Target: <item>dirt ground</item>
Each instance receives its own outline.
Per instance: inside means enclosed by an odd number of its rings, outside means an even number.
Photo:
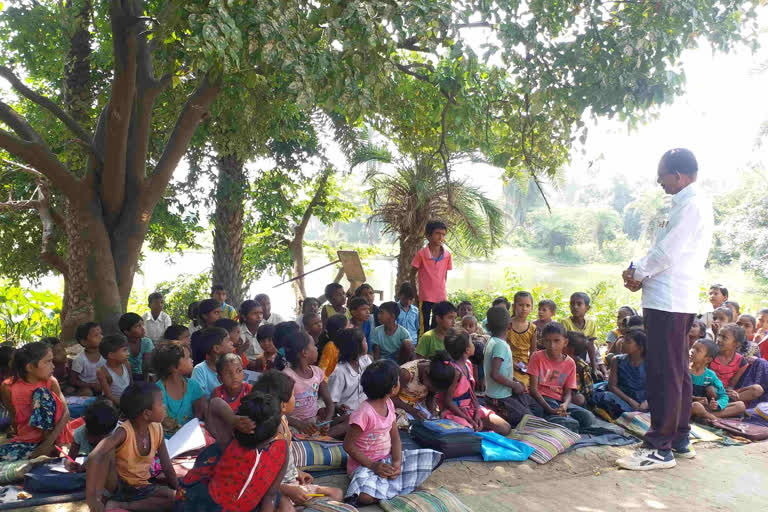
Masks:
[[[558,457],[548,464],[540,465],[533,462],[507,463],[450,462],[440,467],[424,484],[425,489],[443,487],[457,494],[473,511],[580,512],[595,512],[669,510],[698,512],[761,509],[768,500],[768,442],[737,447],[697,446],[698,455],[695,459],[679,461],[676,469],[647,472],[630,472],[616,469],[614,459],[630,452],[631,448],[594,447],[581,449]],[[23,509],[36,512],[86,512],[87,508],[81,503]],[[346,486],[346,476],[338,475],[318,480],[326,485]],[[382,510],[378,507],[365,507],[365,512]]]

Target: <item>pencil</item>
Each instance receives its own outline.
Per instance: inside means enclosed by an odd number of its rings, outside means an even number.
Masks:
[[[76,461],[72,459],[69,455],[64,452],[64,450],[57,445],[54,445],[55,448],[65,457],[71,462],[74,463],[76,463]]]

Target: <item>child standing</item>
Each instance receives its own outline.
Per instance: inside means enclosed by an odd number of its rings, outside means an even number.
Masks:
[[[75,337],[78,342],[85,349],[72,361],[71,382],[72,386],[76,389],[76,393],[81,396],[91,396],[101,391],[97,376],[98,369],[102,367],[106,364],[106,360],[102,357],[99,351],[99,346],[102,339],[102,330],[99,324],[93,322],[89,322],[79,326],[76,330]]]
[[[218,302],[221,308],[221,318],[226,318],[232,320],[237,319],[237,312],[234,307],[226,303],[227,297],[227,292],[224,286],[220,284],[214,284],[211,289],[210,298]]]
[[[644,332],[640,330],[630,330],[624,335],[623,354],[613,357],[610,364],[609,379],[607,385],[599,384],[594,397],[596,406],[602,408],[613,418],[618,418],[623,412],[642,411],[648,411],[646,380],[645,354],[647,345],[647,338]]]
[[[527,368],[530,376],[530,393],[543,409],[547,420],[567,427],[577,432],[581,429],[589,427],[594,421],[594,417],[591,412],[571,403],[572,391],[577,388],[575,362],[563,352],[567,342],[567,334],[563,325],[556,323],[552,323],[544,329],[544,336],[545,350],[534,353]]]
[[[430,358],[440,350],[445,350],[444,339],[447,332],[454,327],[457,314],[456,309],[451,302],[444,301],[429,306],[430,312],[434,315],[436,327],[432,330],[426,332],[422,336],[417,345],[415,353],[424,358]]]
[[[191,343],[193,361],[196,365],[205,360],[206,355],[205,352],[206,347],[201,337],[201,331],[206,328],[214,326],[215,322],[222,317],[221,303],[213,299],[207,299],[200,302],[197,309],[199,330],[193,333],[191,339]]]
[[[261,351],[252,365],[249,365],[251,369],[257,372],[261,372],[275,368],[278,354],[274,341],[275,326],[271,324],[266,324],[259,327],[257,331],[257,341]]]
[[[366,369],[361,378],[361,384],[368,399],[351,415],[349,431],[344,442],[344,448],[348,455],[347,472],[351,480],[344,499],[355,506],[372,504],[414,491],[442,463],[444,454],[431,450],[409,450],[403,451],[396,420],[395,408],[391,398],[399,393],[398,368],[392,360],[381,360],[373,363]]]
[[[200,331],[200,346],[204,348],[205,352],[205,360],[194,366],[192,373],[192,379],[198,382],[206,397],[210,396],[214,389],[221,385],[216,369],[216,365],[220,357],[225,354],[233,353],[234,349],[228,332],[224,329],[216,327],[210,327]]]
[[[172,325],[172,321],[169,315],[164,312],[164,299],[162,294],[158,292],[152,292],[148,298],[148,303],[150,311],[146,312],[142,317],[146,331],[146,336],[150,338],[155,343],[163,341],[166,329]]]
[[[115,406],[119,407],[121,395],[124,391],[132,382],[132,375],[128,360],[130,355],[126,338],[121,335],[111,335],[103,338],[100,344],[99,350],[102,356],[106,361],[106,365],[100,368],[97,373],[100,386],[103,391],[104,396],[113,402]]]
[[[119,411],[112,401],[104,397],[98,397],[86,409],[83,416],[85,423],[73,431],[73,441],[69,450],[69,459],[76,460],[80,454],[89,455],[100,441],[113,432],[117,425],[119,418]],[[85,466],[67,459],[64,466],[71,472],[85,472]]]
[[[514,379],[513,360],[511,349],[505,340],[510,322],[510,313],[504,306],[496,306],[489,309],[486,317],[488,328],[492,335],[485,347],[483,364],[486,377],[486,402],[491,409],[513,427],[517,425],[527,413],[541,416],[541,408],[531,398],[526,391],[526,387],[520,382]]]
[[[372,363],[372,359],[367,354],[367,345],[361,329],[341,329],[336,335],[336,340],[340,348],[339,362],[334,371],[328,380],[328,386],[331,397],[341,415],[346,414],[350,411],[357,410],[362,402],[367,398],[362,390],[360,379],[365,369]]]
[[[192,371],[192,362],[189,352],[179,345],[170,344],[159,348],[155,353],[153,359],[153,365],[160,380],[157,385],[162,393],[166,414],[163,423],[165,434],[168,438],[192,418],[204,419],[208,403],[208,397],[196,380],[186,378]]]
[[[154,343],[149,338],[145,337],[145,329],[141,317],[134,313],[126,313],[120,317],[118,324],[120,330],[127,338],[130,355],[129,356],[129,362],[133,376],[134,381],[141,380],[145,380],[145,375],[151,367],[151,359],[154,348]]]
[[[453,269],[451,255],[443,246],[447,232],[447,226],[441,221],[431,221],[426,224],[425,233],[428,242],[427,246],[418,251],[412,262],[412,267],[410,275],[410,281],[414,289],[418,290],[418,297],[421,323],[419,333],[423,333],[436,327],[436,322],[432,311],[436,304],[447,300],[446,284],[448,271]]]
[[[590,309],[591,300],[588,294],[581,292],[576,292],[570,296],[570,304],[571,316],[563,320],[562,323],[566,331],[573,331],[583,333],[587,338],[588,342],[587,349],[588,359],[597,380],[604,380],[607,373],[605,366],[599,356],[594,343],[597,338],[596,323],[591,319],[586,318],[586,314]]]
[[[538,302],[538,312],[537,319],[533,322],[536,327],[537,349],[540,350],[544,349],[543,336],[542,336],[544,327],[552,322],[557,310],[557,305],[553,300],[545,299]]]
[[[262,352],[262,350],[258,342],[257,333],[263,318],[263,309],[260,303],[253,300],[246,300],[241,305],[239,311],[239,321],[241,325],[240,334],[241,339],[236,348],[238,352],[245,355],[249,362],[249,364],[254,362]]]
[[[214,389],[211,395],[211,399],[217,397],[223,400],[231,407],[233,411],[237,411],[242,399],[251,391],[252,387],[249,383],[244,382],[244,374],[242,362],[236,354],[225,354],[219,358],[216,366],[218,377],[222,385]]]
[[[691,364],[690,369],[693,386],[693,400],[691,414],[692,418],[699,417],[707,421],[712,421],[718,418],[738,417],[743,415],[746,409],[744,402],[738,401],[729,403],[728,395],[722,383],[715,373],[706,366],[712,362],[719,352],[719,348],[714,342],[705,339],[696,342],[691,350]]]
[[[441,407],[443,417],[476,430],[491,430],[505,436],[510,433],[511,427],[507,422],[487,408],[481,407],[474,392],[475,382],[470,359],[474,352],[474,346],[470,341],[466,332],[459,330],[451,330],[445,339],[446,351],[439,352],[433,357],[430,368],[430,379],[436,389],[443,392]]]
[[[319,431],[324,434],[329,433],[328,423],[333,419],[335,410],[327,385],[324,372],[318,367],[314,365],[317,361],[317,349],[311,337],[304,332],[295,332],[287,335],[285,345],[286,359],[291,365],[282,371],[294,380],[295,409],[288,417],[290,426],[297,431],[310,436],[315,434]],[[323,416],[319,417],[318,395],[326,405]],[[326,424],[318,429],[317,422],[322,422]],[[333,431],[330,435],[337,433]]]
[[[515,294],[513,300],[513,311],[507,336],[507,342],[509,343],[515,363],[514,368],[515,378],[527,386],[529,381],[526,371],[531,355],[537,350],[536,345],[536,326],[531,322],[527,320],[533,306],[533,297],[529,292],[521,291]]]
[[[371,337],[370,342],[373,348],[373,358],[376,360],[383,358],[394,360],[401,364],[413,359],[413,353],[414,347],[408,331],[403,327],[396,323],[399,312],[399,306],[394,302],[384,302],[379,309],[379,321],[381,325],[375,328]]]
[[[163,436],[162,421],[165,415],[162,393],[158,387],[149,383],[136,383],[126,389],[121,400],[121,409],[127,420],[119,423],[115,431],[96,446],[86,461],[86,500],[91,511],[116,509],[141,510],[168,510],[172,508],[175,488],[178,484],[176,475],[170,460]],[[149,483],[150,469],[157,455],[169,487]],[[105,489],[111,494],[105,505],[102,501]]]
[[[313,479],[311,475],[303,471],[298,471],[293,458],[289,455],[285,475],[280,486],[280,493],[291,501],[293,505],[298,506],[309,505],[314,499],[312,495],[323,495],[337,501],[343,499],[343,492],[339,488],[313,485]],[[254,391],[277,397],[281,403],[281,424],[278,430],[277,438],[286,440],[290,444],[292,440],[292,435],[285,415],[291,413],[295,406],[295,399],[293,393],[294,382],[286,374],[275,371],[268,371],[254,384]]]
[[[397,323],[409,332],[409,339],[414,343],[418,340],[420,317],[418,308],[413,303],[415,296],[415,291],[409,282],[402,283],[398,291],[398,303],[399,311],[397,319]]]
[[[326,377],[330,377],[338,364],[339,354],[339,349],[335,342],[335,337],[340,330],[347,328],[350,324],[349,320],[345,315],[339,314],[335,314],[328,319],[324,333],[320,337],[319,351],[321,355],[318,365],[325,373]]]
[[[323,325],[327,330],[327,322],[330,317],[337,314],[345,315],[348,318],[350,318],[350,314],[345,306],[346,300],[346,296],[342,285],[334,282],[329,284],[325,287],[324,294],[329,303],[329,304],[323,307],[321,315]]]
[[[68,429],[69,413],[66,402],[58,383],[53,376],[53,355],[49,346],[41,342],[30,342],[18,349],[14,356],[13,365],[16,375],[9,386],[3,386],[3,402],[8,405],[16,427],[16,435],[7,443],[0,446],[0,461],[9,462],[46,455],[52,455],[56,443],[66,444],[72,441],[72,432]]]

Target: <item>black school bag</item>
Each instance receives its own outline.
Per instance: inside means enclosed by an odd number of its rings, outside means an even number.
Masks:
[[[410,426],[410,435],[413,440],[422,447],[439,451],[445,454],[446,458],[452,458],[482,454],[482,438],[474,434],[472,430],[447,420],[415,422]],[[451,423],[459,428],[444,428]]]

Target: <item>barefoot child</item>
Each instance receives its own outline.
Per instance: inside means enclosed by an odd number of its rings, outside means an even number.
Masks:
[[[336,405],[338,412],[343,415],[358,409],[361,403],[367,398],[363,392],[360,383],[361,374],[373,361],[367,353],[367,345],[361,329],[350,329],[343,329],[336,334],[336,341],[340,347],[339,363],[333,373],[328,380],[328,386],[331,398]]]
[[[162,394],[166,412],[163,422],[163,426],[166,437],[170,437],[187,422],[194,418],[204,419],[208,404],[208,397],[197,381],[186,377],[192,372],[192,360],[189,352],[184,346],[169,344],[158,348],[153,357],[153,365],[160,380],[157,384]]]
[[[121,409],[127,420],[119,423],[115,431],[97,445],[86,460],[86,500],[91,512],[114,509],[137,510],[169,510],[173,507],[174,491],[178,482],[165,445],[161,423],[165,415],[162,392],[156,385],[142,382],[133,384],[126,389],[121,400]],[[162,485],[149,483],[150,469],[157,455],[164,474],[170,488]],[[104,490],[110,493],[109,500],[104,503]]]
[[[337,314],[345,315],[349,319],[350,315],[345,306],[346,301],[346,297],[343,286],[338,283],[331,283],[326,286],[324,291],[325,297],[330,303],[322,308],[321,319],[322,319],[323,327],[327,329],[327,322],[330,317]]]
[[[69,458],[75,461],[80,454],[89,455],[101,440],[105,438],[115,430],[119,419],[119,411],[112,401],[104,397],[98,397],[86,409],[84,415],[85,424],[74,430],[72,443],[69,450]],[[67,459],[64,466],[71,472],[85,472],[85,466]]]
[[[431,450],[409,450],[403,451],[396,420],[395,408],[391,398],[399,393],[398,366],[392,360],[379,360],[370,365],[362,375],[361,384],[368,399],[350,417],[349,431],[344,441],[344,448],[348,455],[347,472],[351,480],[344,499],[355,506],[372,504],[393,498],[398,495],[411,493],[428,478],[432,471],[442,463],[444,457],[442,453]]]
[[[574,361],[562,352],[567,344],[567,334],[563,325],[556,323],[552,323],[545,328],[544,335],[545,350],[534,353],[528,367],[528,372],[530,376],[530,393],[532,397],[542,408],[547,421],[560,424],[574,431],[589,427],[594,422],[594,416],[587,410],[572,404],[572,391],[577,388],[576,379],[576,366]]]
[[[195,366],[192,372],[192,379],[198,382],[206,397],[210,396],[214,389],[221,385],[216,369],[216,365],[219,358],[225,354],[233,353],[234,349],[233,345],[228,333],[225,329],[216,327],[210,327],[200,331],[199,341],[200,345],[205,352],[205,360]]]
[[[530,357],[537,350],[536,341],[536,326],[527,319],[533,307],[533,297],[529,292],[521,291],[514,295],[512,307],[513,314],[510,321],[510,326],[507,336],[507,342],[510,346],[514,362],[514,377],[528,387],[529,380],[526,372]]]
[[[514,378],[514,363],[511,350],[506,340],[510,322],[510,314],[505,306],[494,306],[488,310],[486,317],[488,329],[492,336],[485,347],[483,364],[486,377],[486,402],[488,407],[513,427],[517,425],[527,413],[541,416],[541,409],[527,392],[525,386]]]
[[[98,369],[105,365],[106,361],[99,352],[99,346],[103,336],[101,327],[96,322],[89,322],[78,326],[75,333],[75,337],[79,344],[85,349],[73,360],[71,370],[71,384],[76,390],[76,394],[83,396],[91,396],[101,391],[97,375]]]
[[[211,398],[219,398],[224,400],[235,412],[240,405],[241,401],[252,389],[251,385],[244,381],[244,373],[241,358],[235,354],[224,354],[217,362],[217,372],[221,385],[212,391]]]
[[[18,349],[14,355],[13,366],[16,375],[9,386],[3,386],[3,402],[9,406],[9,410],[16,426],[16,435],[8,442],[0,447],[0,462],[10,462],[28,458],[32,459],[42,455],[51,456],[59,456],[53,445],[71,443],[73,433],[66,427],[70,417],[66,402],[58,383],[53,376],[53,358],[51,349],[47,344],[40,342],[30,342]]]
[[[337,488],[313,485],[313,477],[306,472],[298,470],[292,457],[289,457],[285,474],[280,487],[280,493],[287,498],[296,506],[310,505],[314,499],[312,495],[321,494],[331,499],[339,501],[343,499],[343,491]],[[293,393],[294,381],[282,372],[268,371],[254,384],[254,391],[277,397],[281,403],[282,420],[278,432],[278,438],[284,439],[290,444],[292,440],[291,432],[285,415],[291,413],[295,405],[295,399]]]
[[[743,415],[746,409],[744,402],[738,401],[729,403],[728,395],[717,375],[706,366],[712,362],[719,352],[718,346],[710,340],[705,339],[696,342],[691,350],[690,360],[691,358],[690,370],[693,386],[693,400],[691,418],[702,418],[709,423],[718,418],[738,417]]]
[[[442,221],[436,220],[426,223],[425,234],[427,241],[427,246],[417,252],[411,264],[410,281],[412,287],[418,291],[418,297],[420,313],[420,335],[436,327],[436,320],[433,314],[433,308],[439,303],[447,301],[446,283],[448,271],[452,270],[452,260],[451,253],[443,246],[447,232],[447,226]],[[432,353],[422,356],[431,357]],[[448,328],[454,327],[451,324]]]
[[[105,397],[109,399],[119,408],[120,398],[125,389],[132,383],[132,373],[128,360],[130,355],[126,338],[121,335],[111,335],[103,338],[99,348],[101,354],[106,360],[106,365],[100,368],[97,373],[99,383]]]
[[[432,359],[430,369],[430,378],[436,390],[441,391],[441,416],[478,431],[483,430],[491,430],[505,436],[510,433],[511,428],[507,422],[487,408],[480,406],[474,391],[475,383],[470,359],[473,354],[474,346],[469,340],[467,333],[461,330],[450,330],[446,337],[446,351],[439,352]]]
[[[624,353],[616,356],[611,360],[608,385],[599,384],[595,394],[595,404],[604,410],[613,418],[618,418],[623,412],[642,411],[648,411],[645,356],[647,344],[647,338],[644,332],[640,330],[630,330],[624,335],[623,348]]]
[[[322,435],[329,434],[329,425],[333,418],[335,409],[328,388],[323,371],[315,365],[317,358],[317,351],[314,341],[307,333],[301,331],[289,334],[284,345],[287,360],[291,365],[282,371],[294,381],[294,395],[296,399],[295,409],[288,416],[289,424],[293,429],[311,437],[319,431]],[[319,416],[318,395],[326,405],[323,415]]]
[[[373,359],[376,360],[383,358],[394,360],[399,364],[403,364],[413,359],[414,345],[407,330],[396,323],[399,312],[399,308],[395,302],[384,302],[379,308],[378,318],[381,325],[375,328],[369,341],[373,349]]]

